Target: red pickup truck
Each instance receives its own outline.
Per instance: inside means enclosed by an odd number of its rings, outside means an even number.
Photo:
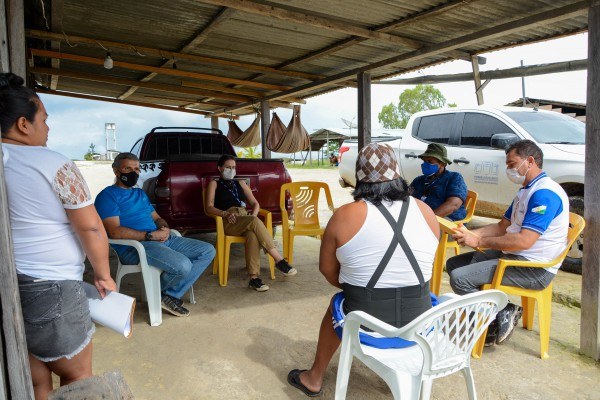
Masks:
[[[149,196],[159,215],[167,221],[170,227],[184,231],[215,231],[214,220],[204,215],[202,191],[212,179],[218,178],[217,161],[222,154],[236,155],[233,147],[222,131],[206,128],[168,127],[157,127],[136,142],[130,151],[139,157],[142,171],[139,184]],[[281,159],[248,159],[240,158],[236,160],[237,170],[236,179],[245,179],[262,208],[272,212],[274,225],[281,225],[281,214],[279,206],[280,186],[292,180]]]

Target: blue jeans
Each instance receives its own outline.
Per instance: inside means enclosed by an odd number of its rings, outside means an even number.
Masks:
[[[211,244],[198,240],[171,235],[165,242],[149,241],[140,242],[145,247],[148,264],[163,271],[161,275],[161,292],[179,299],[184,295],[211,263],[215,256],[216,250]],[[133,247],[128,246],[119,251],[118,256],[123,264],[139,264],[139,254]]]

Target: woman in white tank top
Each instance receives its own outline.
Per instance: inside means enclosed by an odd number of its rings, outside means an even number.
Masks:
[[[315,396],[320,393],[327,366],[340,343],[341,329],[335,318],[341,313],[356,310],[362,310],[382,320],[397,326],[403,326],[431,307],[429,296],[429,283],[434,255],[438,244],[439,226],[432,210],[424,203],[409,196],[407,184],[400,175],[396,158],[393,149],[385,144],[372,143],[360,150],[357,162],[357,185],[353,194],[355,202],[340,207],[329,222],[323,236],[320,254],[319,268],[329,283],[344,290],[334,296],[321,324],[315,359],[310,370],[293,369],[288,375],[288,383],[310,396]]]

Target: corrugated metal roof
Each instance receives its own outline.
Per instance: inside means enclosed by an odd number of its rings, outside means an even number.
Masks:
[[[457,58],[467,59],[472,55],[492,50],[561,36],[586,30],[588,1],[553,0],[425,0],[417,2],[405,0],[245,0],[147,0],[143,2],[132,0],[43,0],[45,15],[42,11],[40,0],[25,0],[28,47],[52,52],[34,53],[30,71],[38,82],[48,90],[71,92],[145,104],[181,107],[218,113],[224,110],[242,114],[252,112],[250,105],[261,100],[294,101],[356,84],[356,72],[369,71],[374,80]],[[112,70],[103,68],[102,61],[106,55],[106,48],[116,64]],[[140,88],[131,88],[139,81]]]

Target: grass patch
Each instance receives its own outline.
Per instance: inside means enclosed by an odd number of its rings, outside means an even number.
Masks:
[[[339,167],[331,166],[327,163],[323,164],[323,163],[318,164],[315,160],[312,164],[307,161],[303,166],[302,163],[295,163],[297,164],[285,162],[287,163],[285,163],[286,168],[291,169],[336,169]]]

